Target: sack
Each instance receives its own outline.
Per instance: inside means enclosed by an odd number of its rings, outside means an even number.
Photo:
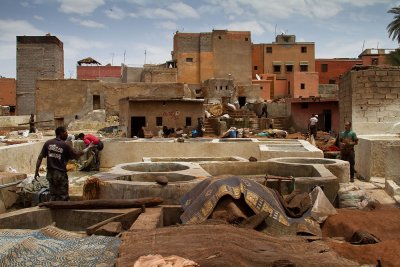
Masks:
[[[311,212],[311,217],[315,219],[317,222],[321,223],[325,221],[329,215],[333,215],[338,214],[336,210],[327,198],[324,193],[322,189],[318,186],[313,189],[313,190],[310,194],[310,198],[312,199],[313,205]]]

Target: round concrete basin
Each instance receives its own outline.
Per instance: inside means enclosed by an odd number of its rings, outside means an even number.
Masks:
[[[129,163],[131,164],[122,165],[121,168],[128,171],[141,172],[169,172],[185,170],[189,169],[189,167],[188,166],[176,163]]]
[[[123,180],[135,182],[146,182],[153,183],[155,182],[157,177],[160,176],[165,176],[168,180],[169,183],[173,183],[180,182],[178,183],[190,181],[196,179],[196,177],[194,176],[176,173],[159,173],[151,172],[149,173],[139,173],[128,176],[125,176],[120,178],[116,178],[116,180]]]
[[[335,164],[339,163],[337,161],[332,159],[318,158],[276,158],[275,161],[285,163],[304,164],[321,164],[325,165],[330,164]]]

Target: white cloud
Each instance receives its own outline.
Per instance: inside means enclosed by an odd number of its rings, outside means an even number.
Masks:
[[[163,22],[156,23],[156,25],[157,27],[169,30],[177,30],[178,26],[175,22],[169,21],[161,21]]]
[[[172,49],[167,46],[161,45],[157,46],[152,44],[146,43],[135,43],[133,46],[134,50],[138,56],[134,58],[136,59],[132,62],[130,63],[137,64],[142,64],[139,59],[143,59],[144,61],[144,51],[146,51],[146,64],[156,64],[165,63],[169,56]]]
[[[37,20],[44,20],[44,18],[43,17],[38,15],[34,15],[34,18]]]
[[[73,13],[81,15],[84,15],[92,13],[96,8],[105,4],[104,0],[83,0],[85,1],[79,0],[59,0],[57,1],[61,4],[59,9],[61,12],[69,14],[69,13]]]
[[[199,15],[195,9],[194,9],[190,6],[184,3],[174,3],[170,5],[169,4],[168,9],[169,9],[177,15],[175,16],[177,16],[181,18],[185,17],[188,18],[199,18]]]
[[[16,44],[6,43],[0,43],[0,60],[10,59],[14,59],[15,61],[16,49]]]
[[[228,0],[224,1],[216,0],[206,0],[204,5],[200,7],[201,13],[207,12],[211,10],[218,10],[224,14],[230,16],[244,16],[247,18],[256,15],[259,20],[270,21],[277,18],[280,19],[305,17],[312,18],[318,18],[323,19],[333,17],[340,13],[342,11],[348,9],[349,4],[350,5],[358,7],[363,7],[378,4],[388,4],[388,2],[392,2],[393,6],[396,1],[382,0],[364,0],[360,1],[348,0],[332,0],[328,1],[312,0],[297,0],[293,1],[273,0]]]
[[[27,35],[33,36],[38,35],[42,35],[45,33],[44,32],[34,27],[33,25],[26,21],[20,20],[0,20],[0,42],[10,42],[15,43],[16,41],[16,36]]]
[[[104,12],[108,18],[114,19],[116,20],[120,20],[126,17],[126,15],[125,11],[115,6],[111,8],[104,11]]]
[[[70,18],[70,22],[71,21],[82,26],[92,28],[105,28],[105,25],[91,20],[84,20],[76,18]]]
[[[251,31],[251,34],[258,35],[262,35],[265,31],[263,27],[256,21],[246,21],[244,22],[236,22],[225,25],[221,25],[216,27],[219,29],[226,29],[232,31]]]
[[[177,15],[172,12],[168,10],[160,8],[153,9],[149,8],[150,9],[144,8],[139,12],[139,15],[150,19],[169,19],[174,20],[178,17],[175,16]]]
[[[27,2],[21,2],[21,4],[20,2],[21,6],[25,7],[29,7],[29,3]]]
[[[140,7],[134,12],[129,13],[129,16],[136,18],[138,17],[142,17],[150,19],[158,19],[177,20],[187,18],[199,18],[200,16],[198,12],[194,8],[187,4],[181,2],[177,2],[170,4],[165,4],[163,1],[161,5],[158,3],[154,5],[147,4]]]

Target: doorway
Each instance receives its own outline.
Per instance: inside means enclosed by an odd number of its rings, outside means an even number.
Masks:
[[[331,110],[325,110],[323,111],[324,125],[324,131],[328,132],[332,130],[332,115]]]
[[[101,109],[100,99],[100,95],[93,95],[93,110],[96,110]]]
[[[131,117],[131,133],[130,137],[137,136],[138,136],[139,130],[142,128],[140,127],[146,126],[146,117],[138,116],[136,117]]]
[[[246,97],[238,97],[238,100],[240,108],[244,106],[246,103]]]

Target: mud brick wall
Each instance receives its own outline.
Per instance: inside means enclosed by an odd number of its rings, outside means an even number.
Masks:
[[[400,122],[400,67],[390,66],[370,66],[368,67],[364,66],[349,72],[342,78],[339,88],[339,98],[340,126],[343,130],[343,123],[348,120],[352,122],[353,128],[357,134],[376,134],[389,133],[396,122]]]

